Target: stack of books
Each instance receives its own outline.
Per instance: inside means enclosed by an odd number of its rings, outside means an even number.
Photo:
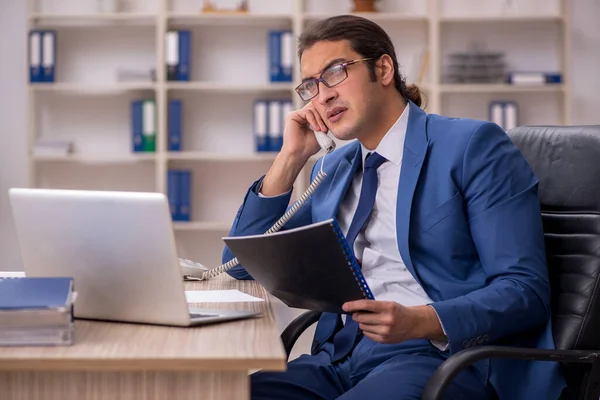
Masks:
[[[76,296],[76,292],[74,292],[73,279],[68,277],[46,277],[40,278],[25,277],[21,278],[0,278],[0,346],[70,345],[74,343],[74,329],[73,306]]]

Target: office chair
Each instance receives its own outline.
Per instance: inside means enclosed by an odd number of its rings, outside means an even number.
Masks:
[[[479,360],[489,358],[505,358],[561,362],[568,387],[562,393],[561,400],[598,400],[600,396],[600,125],[560,127],[530,126],[516,128],[508,132],[511,139],[520,150],[539,179],[539,193],[545,237],[547,260],[552,293],[551,298],[553,330],[556,350],[536,349],[488,345],[471,347],[456,353],[443,362],[434,373],[424,389],[422,400],[440,400],[452,379],[462,370]],[[281,335],[288,358],[295,342],[303,331],[318,320],[320,312],[308,311],[291,322]]]

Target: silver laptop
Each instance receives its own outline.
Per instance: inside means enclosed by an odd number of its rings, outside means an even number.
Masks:
[[[75,317],[79,318],[181,326],[190,326],[251,317],[259,314],[254,312],[189,308],[186,300],[185,289],[177,253],[167,198],[159,193],[119,192],[103,191],[11,188],[9,196],[26,276],[73,276],[77,298],[74,309]]]

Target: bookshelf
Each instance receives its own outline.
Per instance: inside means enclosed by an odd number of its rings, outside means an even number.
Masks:
[[[333,15],[351,12],[351,0],[250,0],[248,14],[201,14],[203,0],[120,0],[120,10],[106,13],[98,11],[96,0],[28,0],[28,25],[30,29],[52,29],[57,32],[56,83],[30,84],[28,94],[28,145],[31,150],[36,137],[74,140],[76,153],[60,156],[29,153],[29,186],[40,187],[148,191],[167,192],[166,174],[169,168],[187,168],[193,172],[192,221],[172,223],[181,257],[194,259],[211,266],[220,265],[222,241],[249,185],[267,171],[276,153],[254,153],[252,130],[252,102],[257,99],[292,99],[297,109],[303,105],[293,90],[299,80],[299,65],[294,57],[294,83],[270,83],[267,71],[267,32],[272,29],[291,29],[295,38],[314,21]],[[486,7],[478,0],[379,0],[380,12],[358,14],[376,21],[389,33],[395,44],[402,71],[408,82],[416,82],[420,73],[424,51],[428,51],[425,76],[419,83],[426,95],[426,111],[448,115],[488,119],[488,102],[497,99],[515,100],[519,103],[520,124],[568,124],[570,120],[570,24],[568,0],[521,0],[508,7],[505,0],[486,0]],[[505,52],[508,64],[518,69],[552,69],[563,73],[563,84],[539,86],[515,86],[507,84],[466,84],[446,83],[443,78],[448,53],[466,50],[465,44],[474,38],[482,39],[488,50]],[[157,108],[157,152],[144,154],[131,153],[130,102],[141,98],[154,98]],[[190,82],[166,81],[164,34],[170,28],[192,31],[192,68]],[[183,149],[179,152],[167,151],[167,101],[174,98],[183,100]],[[124,67],[142,70],[155,69],[156,81],[118,82],[115,70]],[[314,156],[297,181],[296,191],[300,193],[307,188],[310,169],[319,156]]]

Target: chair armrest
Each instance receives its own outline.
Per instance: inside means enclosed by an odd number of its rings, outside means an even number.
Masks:
[[[294,319],[286,328],[280,336],[288,358],[296,341],[306,329],[319,320],[322,312],[316,311],[307,311]]]
[[[600,352],[596,351],[578,350],[558,350],[514,347],[496,346],[481,346],[467,349],[458,352],[443,362],[436,370],[427,383],[423,392],[422,400],[441,400],[446,389],[452,380],[458,373],[472,364],[480,360],[490,358],[501,358],[531,360],[542,361],[554,361],[570,363],[592,363],[595,371],[600,365]],[[592,373],[592,381],[594,377]]]

